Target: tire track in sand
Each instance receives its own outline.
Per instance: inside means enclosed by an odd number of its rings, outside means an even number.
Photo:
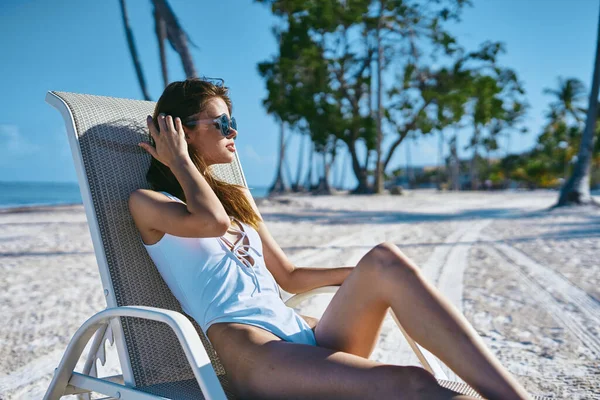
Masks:
[[[600,336],[598,330],[600,326],[600,304],[586,293],[559,273],[538,263],[514,247],[506,243],[498,243],[493,246],[498,256],[504,259],[522,276],[523,281],[530,289],[529,293],[539,302],[540,306],[548,311],[554,319],[568,330],[580,341],[582,346],[590,350],[596,357],[600,357]]]
[[[463,223],[444,240],[443,244],[435,246],[429,257],[422,267],[424,275],[462,312],[464,270],[467,266],[470,247],[478,240],[480,232],[491,223],[490,219],[474,221],[467,221]],[[352,233],[338,237],[316,248],[308,249],[295,254],[292,258],[294,263],[306,265],[322,264],[333,259],[338,259],[338,264],[353,265],[373,246],[382,241],[387,240],[395,243],[394,232],[398,230],[400,226],[392,225],[386,228],[379,225],[365,229],[356,228]],[[400,363],[404,365],[421,365],[406,341],[400,338],[401,334],[393,331],[398,329],[390,322],[392,318],[386,317],[382,330],[382,339],[378,346],[385,350],[389,349],[396,354],[384,354],[380,351],[376,351],[373,358],[383,362]],[[310,315],[321,315],[326,305],[316,297],[306,301],[299,307],[298,312]],[[450,380],[462,382],[460,378],[440,361],[440,366]],[[401,244],[406,247],[411,244]],[[421,350],[428,353],[426,349]]]
[[[462,311],[462,297],[464,272],[467,266],[469,251],[473,243],[477,241],[479,234],[492,220],[487,219],[481,221],[462,223],[444,240],[443,244],[436,246],[422,268],[424,274],[458,309]],[[367,229],[359,229],[348,235],[341,236],[325,244],[320,248],[307,250],[300,254],[296,254],[295,261],[300,261],[306,264],[315,261],[322,263],[328,259],[337,258],[340,264],[354,264],[367,252],[369,248],[384,240],[395,242],[394,232],[398,231],[399,226],[391,226],[385,229],[380,226]],[[387,317],[382,328],[381,339],[372,358],[379,361],[405,365],[421,365],[408,344],[401,336],[391,319]],[[299,312],[311,315],[320,315],[324,309],[324,305],[316,298],[312,298],[300,307]],[[449,379],[462,382],[458,376],[451,370],[440,362],[440,366]],[[386,354],[389,350],[395,354]],[[350,247],[346,252],[343,247]],[[401,244],[406,247],[411,244]],[[336,246],[332,250],[329,246]]]
[[[475,221],[466,221],[460,225],[455,231],[448,236],[442,245],[437,246],[423,266],[422,271],[426,278],[462,313],[463,309],[463,304],[464,273],[468,265],[468,260],[469,252],[473,244],[479,239],[481,231],[491,223],[490,219]],[[450,381],[465,382],[440,360],[440,366]],[[429,353],[433,357],[437,358],[433,354]],[[404,345],[408,348],[408,343]]]

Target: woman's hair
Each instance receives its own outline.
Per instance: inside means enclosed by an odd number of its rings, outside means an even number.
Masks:
[[[211,99],[220,98],[225,102],[231,115],[232,104],[228,94],[228,89],[223,86],[218,86],[210,82],[194,78],[170,83],[165,89],[158,101],[154,110],[153,119],[156,128],[159,129],[157,121],[159,114],[170,115],[174,117],[180,117],[182,121],[187,117],[202,112]],[[228,215],[232,216],[258,230],[258,224],[261,220],[242,191],[242,186],[231,184],[221,181],[214,177],[204,161],[191,146],[188,146],[188,152],[193,163],[206,180],[219,199]],[[185,194],[180,184],[170,169],[152,156],[150,166],[146,176],[148,182],[153,190],[167,192],[185,201]]]

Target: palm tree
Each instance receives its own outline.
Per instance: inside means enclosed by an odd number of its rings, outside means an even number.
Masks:
[[[280,120],[279,154],[278,165],[274,182],[271,185],[268,191],[269,195],[274,194],[278,194],[287,193],[289,190],[283,178],[283,168],[285,157],[285,149],[286,145],[285,136],[285,122]]]
[[[159,54],[161,65],[161,70],[163,78],[163,84],[166,88],[169,82],[168,75],[167,60],[165,48],[165,42],[167,39],[167,29],[165,21],[162,17],[157,8],[155,6],[154,11],[155,32],[156,34],[159,47]]]
[[[120,4],[122,15],[123,23],[127,40],[128,46],[131,54],[135,69],[139,84],[142,91],[143,96],[145,100],[150,100],[145,80],[139,59],[135,42],[131,28],[129,25],[127,10],[125,0],[120,0]]]
[[[172,9],[166,0],[152,0],[155,10],[155,15],[158,15],[164,22],[166,30],[166,37],[173,48],[180,56],[185,73],[187,78],[197,77],[196,69],[188,46],[188,42],[193,45],[188,35],[181,27]]]
[[[559,120],[569,117],[573,118],[579,125],[583,120],[582,115],[585,111],[582,103],[585,99],[586,91],[584,84],[579,80],[575,78],[564,79],[559,77],[558,80],[558,89],[552,89],[548,88],[544,89],[544,93],[555,97],[555,101],[551,105],[551,115],[548,117]]]
[[[561,190],[558,201],[557,206],[562,206],[570,204],[586,204],[595,203],[590,194],[590,187],[591,165],[594,148],[594,140],[598,115],[598,99],[600,80],[600,15],[599,17],[596,53],[594,70],[585,127],[581,140],[576,164],[571,176]]]
[[[277,168],[275,178],[268,191],[269,195],[274,194],[281,194],[289,192],[289,189],[283,178],[283,168],[285,161],[285,150],[286,146],[285,129],[285,122],[282,118],[278,118],[280,126],[279,149],[279,155]],[[280,101],[282,100],[282,96],[284,92],[284,88],[285,84],[283,75],[282,61],[280,57],[277,69],[279,75]],[[277,36],[280,50],[283,44],[283,30],[273,29],[273,34]]]
[[[167,39],[171,45],[180,56],[186,75],[188,78],[197,76],[193,60],[188,46],[189,38],[186,32],[181,28],[177,19],[173,11],[166,0],[152,0],[154,11],[155,30],[159,46],[159,52],[164,86],[168,85],[168,78],[167,61],[164,43]],[[120,0],[120,4],[125,32],[128,44],[142,93],[145,100],[151,100],[149,95],[138,54],[133,35],[129,22],[125,0]]]
[[[479,186],[479,173],[477,164],[479,156],[478,151],[480,147],[484,147],[489,140],[483,137],[485,129],[491,125],[494,121],[505,120],[506,116],[506,112],[503,106],[503,101],[499,96],[502,90],[497,80],[492,77],[485,75],[481,75],[476,77],[473,83],[472,102],[472,122],[474,130],[469,147],[473,149],[473,155],[470,164],[471,186],[471,190],[477,190]]]
[[[378,194],[383,193],[384,185],[384,172],[381,159],[383,135],[382,130],[382,89],[382,72],[384,68],[384,48],[382,42],[382,28],[385,6],[385,0],[380,0],[379,5],[379,13],[376,32],[377,44],[377,51],[378,55],[377,62],[377,85],[376,89],[377,93],[377,110],[375,115],[376,121],[377,136],[376,137],[376,162],[374,186],[374,192]]]

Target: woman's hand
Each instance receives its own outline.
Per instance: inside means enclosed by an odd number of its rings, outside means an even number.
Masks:
[[[150,134],[155,143],[155,147],[147,143],[139,143],[139,146],[143,148],[150,154],[163,164],[169,167],[175,162],[189,159],[188,146],[185,140],[185,135],[180,118],[178,117],[174,119],[169,115],[166,116],[162,114],[158,116],[159,131],[157,131],[151,116],[147,116],[147,123]]]

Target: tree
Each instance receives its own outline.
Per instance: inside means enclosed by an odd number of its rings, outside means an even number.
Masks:
[[[188,42],[193,44],[188,35],[181,27],[175,14],[166,0],[152,0],[155,10],[155,15],[159,16],[164,23],[166,30],[166,36],[170,44],[180,57],[187,78],[197,77],[196,69],[189,49]]]
[[[588,204],[595,203],[590,193],[591,164],[593,159],[594,145],[598,115],[598,99],[600,80],[600,18],[599,16],[595,63],[587,113],[585,127],[580,143],[577,161],[572,174],[560,191],[558,202],[556,206],[564,206],[570,204]]]
[[[168,71],[167,59],[165,46],[165,42],[167,39],[167,29],[165,21],[162,17],[157,8],[154,6],[154,12],[155,32],[157,40],[159,47],[159,54],[164,88],[169,84]]]
[[[123,24],[127,40],[128,46],[132,59],[140,87],[142,91],[142,94],[145,100],[150,100],[146,84],[138,54],[133,35],[133,31],[130,28],[125,0],[120,0],[120,5],[122,16]]]
[[[375,117],[376,121],[377,136],[376,137],[376,163],[374,193],[383,193],[383,186],[384,169],[381,161],[383,137],[382,124],[383,120],[382,111],[382,97],[383,93],[382,76],[383,69],[385,68],[384,61],[384,46],[382,41],[384,18],[384,12],[386,5],[386,0],[379,0],[379,11],[377,19],[376,38],[377,60],[377,77],[376,100],[377,108]]]
[[[279,149],[279,153],[278,164],[274,181],[271,185],[268,191],[269,194],[278,194],[287,193],[289,189],[284,180],[283,175],[283,167],[285,159],[285,124],[283,121],[279,121],[280,126]]]
[[[503,133],[510,133],[521,121],[527,107],[524,97],[524,91],[515,72],[508,68],[501,68],[497,62],[498,56],[504,52],[504,47],[501,43],[493,42],[484,42],[478,50],[471,53],[465,58],[465,62],[472,64],[470,78],[465,85],[465,92],[471,97],[467,103],[467,114],[473,127],[473,134],[466,149],[473,149],[473,155],[470,163],[471,189],[478,189],[480,179],[480,169],[479,150],[486,151],[488,161],[490,152],[499,149],[498,138]],[[489,162],[485,162],[486,173],[490,171]]]
[[[285,150],[286,146],[285,129],[285,120],[280,116],[278,120],[280,126],[279,145],[279,155],[275,178],[268,191],[269,194],[280,194],[288,192],[289,190],[288,186],[287,186],[283,177],[283,167],[285,160]],[[269,71],[273,74],[273,78],[276,79],[279,86],[279,90],[277,93],[279,97],[276,101],[273,110],[278,110],[280,105],[284,100],[284,98],[280,97],[284,95],[285,83],[281,75],[282,66],[281,64],[273,65],[276,70]],[[279,45],[281,48],[283,37],[283,33],[277,30],[273,30],[275,35],[279,36]],[[269,108],[269,102],[264,104]],[[274,111],[274,115],[278,115],[277,111]]]
[[[450,169],[450,185],[451,189],[457,191],[461,189],[460,184],[460,159],[458,155],[457,148],[457,135],[454,135],[449,142],[450,154],[448,158],[448,161]]]
[[[372,175],[370,159],[374,151],[378,161],[375,165],[377,183],[381,182],[381,175],[401,142],[409,132],[431,132],[430,108],[433,107],[432,77],[437,70],[431,71],[420,63],[421,49],[428,42],[438,53],[451,54],[456,50],[456,42],[442,27],[443,22],[458,18],[458,13],[466,1],[460,0],[446,0],[424,4],[418,1],[364,0],[341,1],[337,0],[261,0],[271,6],[272,11],[286,21],[288,28],[277,57],[258,66],[267,83],[269,111],[274,112],[293,125],[298,124],[308,131],[318,150],[330,154],[327,163],[331,163],[338,143],[343,143],[348,149],[353,171],[358,181],[355,192],[369,192],[373,190],[367,179]],[[377,54],[377,73],[400,71],[398,83],[387,84],[380,78],[375,95],[383,97],[373,114],[372,84],[375,54]],[[383,149],[376,144],[381,142],[384,135],[399,135],[388,149]],[[286,81],[284,101],[278,101],[280,88],[275,84],[279,76]],[[282,67],[289,63],[289,68],[275,68],[278,64]],[[409,104],[410,108],[399,109],[404,104]],[[359,155],[362,150],[366,150],[364,157]]]
[[[559,77],[557,89],[545,89],[544,93],[551,94],[555,97],[549,105],[549,109],[546,114],[547,122],[537,140],[536,146],[529,154],[529,159],[523,163],[524,171],[535,171],[538,165],[544,165],[545,170],[533,175],[529,174],[531,183],[541,187],[557,187],[562,177],[564,183],[568,177],[570,161],[576,154],[576,149],[579,144],[583,127],[581,114],[586,112],[581,105],[582,95],[585,89],[582,83],[574,78],[563,79]]]
[[[584,114],[585,110],[582,104],[585,98],[585,86],[580,80],[573,78],[564,79],[559,77],[558,80],[558,89],[554,89],[548,88],[544,89],[544,93],[554,96],[555,100],[551,105],[551,118],[557,121],[564,120],[569,116],[579,124],[583,121],[582,114]]]
[[[164,86],[168,86],[168,75],[167,62],[164,44],[165,40],[168,40],[172,47],[180,56],[187,77],[189,78],[197,76],[194,64],[188,45],[189,38],[186,32],[181,28],[177,19],[173,11],[166,0],[152,0],[154,10],[153,14],[155,25],[155,31],[159,47],[159,53],[161,64],[161,68]],[[125,0],[120,0],[120,5],[124,27],[128,45],[142,93],[145,100],[151,100],[146,84],[134,39],[133,32],[130,28]]]

